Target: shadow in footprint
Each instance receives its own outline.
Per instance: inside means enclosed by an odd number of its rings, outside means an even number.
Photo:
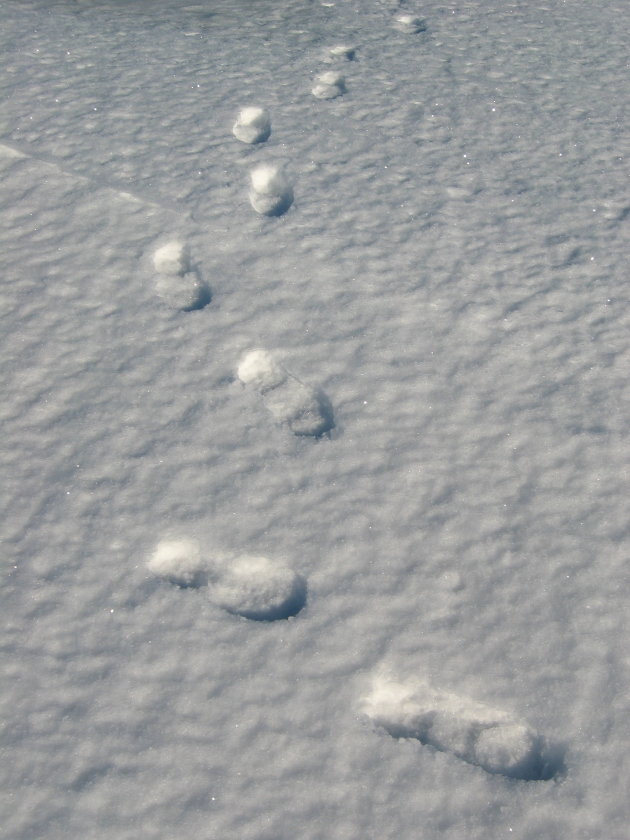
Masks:
[[[188,312],[201,310],[211,302],[212,297],[210,288],[204,280],[198,267],[194,267],[182,274],[159,274],[155,281],[155,288],[158,295],[164,303],[172,309],[182,312]]]
[[[416,739],[422,744],[453,755],[490,773],[524,781],[547,781],[563,773],[565,769],[563,749],[537,733],[526,724],[516,720],[503,711],[490,708],[469,698],[440,691],[426,685],[407,686],[384,679],[376,681],[372,694],[364,699],[363,708],[370,718],[396,739]]]
[[[498,725],[484,729],[475,734],[472,729],[465,745],[458,746],[455,737],[452,743],[441,733],[432,734],[430,726],[418,728],[391,723],[382,726],[395,739],[414,739],[425,745],[442,752],[449,752],[470,764],[480,767],[488,773],[526,781],[547,781],[565,773],[564,751],[559,746],[550,744],[541,736],[533,734],[525,727],[518,724]]]
[[[301,576],[297,576],[294,589],[290,596],[281,604],[273,605],[268,608],[238,609],[230,609],[226,608],[226,611],[250,620],[265,622],[269,622],[291,618],[295,616],[303,609],[306,604],[307,596],[307,585],[305,580]]]
[[[289,567],[263,556],[253,555],[243,555],[226,560],[216,565],[209,573],[209,596],[215,604],[232,614],[255,621],[273,621],[290,618],[298,614],[306,604],[307,592],[306,580]]]
[[[331,402],[325,393],[319,389],[316,389],[315,394],[319,408],[319,412],[321,420],[318,430],[314,432],[309,433],[315,437],[321,437],[331,431],[335,428],[335,424],[333,407]]]
[[[201,310],[211,303],[212,295],[210,288],[206,282],[204,281],[199,268],[195,265],[190,272],[195,278],[194,290],[189,303],[181,307],[181,311],[188,312]]]

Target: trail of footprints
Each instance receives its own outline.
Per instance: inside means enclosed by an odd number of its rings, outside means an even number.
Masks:
[[[420,681],[403,683],[382,674],[375,677],[369,692],[359,700],[359,710],[377,727],[396,739],[413,739],[436,750],[446,752],[489,773],[522,780],[548,780],[562,770],[562,757],[557,749],[525,723],[466,697],[444,692]],[[307,602],[307,581],[287,564],[259,555],[221,553],[208,556],[195,539],[183,538],[160,540],[146,563],[152,574],[181,588],[206,588],[212,602],[226,612],[253,621],[276,621],[295,617]],[[299,436],[320,437],[334,428],[333,411],[325,395],[297,378],[264,349],[254,349],[243,355],[235,371],[242,385],[256,394],[271,416]],[[204,308],[211,300],[211,291],[192,262],[187,244],[177,239],[160,245],[153,254],[156,293],[172,308],[186,312]],[[250,171],[249,202],[258,214],[274,217],[285,213],[293,202],[293,186],[281,165],[261,162]],[[242,108],[231,130],[236,140],[253,145],[263,144],[272,133],[269,113],[257,105]],[[316,75],[311,91],[315,99],[332,100],[346,93],[346,79],[340,71],[331,69]],[[411,14],[397,14],[392,25],[403,34],[415,34],[426,31],[426,21]],[[355,60],[356,48],[337,44],[322,58],[325,63]]]

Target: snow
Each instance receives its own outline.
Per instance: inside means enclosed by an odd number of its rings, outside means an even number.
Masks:
[[[319,437],[333,428],[334,424],[332,408],[326,396],[321,392],[305,384],[280,366],[266,350],[255,350],[248,353],[241,361],[237,370],[238,377],[245,385],[251,385],[259,391],[269,412],[281,423],[286,423],[295,434]]]
[[[255,13],[245,0],[2,0],[0,130],[2,469],[2,768],[0,832],[13,840],[220,838],[291,840],[464,840],[621,840],[627,836],[630,723],[628,516],[630,366],[627,9],[619,0],[534,0],[530,3],[258,0]],[[240,108],[264,106],[274,126],[264,143],[239,142],[232,130]],[[346,94],[321,102],[310,93],[314,79],[328,69],[346,77]],[[176,242],[189,256],[165,274],[155,267],[156,250]],[[398,14],[427,21],[422,33],[400,31]],[[263,210],[284,194],[281,214],[253,211],[247,189]],[[334,44],[353,45],[354,59],[329,53]]]
[[[287,374],[275,361],[268,351],[259,349],[251,351],[244,356],[237,368],[237,377],[245,384],[251,384],[262,392],[280,385],[286,380]]]
[[[304,580],[286,565],[273,561],[266,557],[245,555],[230,559],[220,564],[216,564],[213,570],[210,597],[219,606],[230,612],[252,620],[271,621],[292,617],[303,608],[306,597],[306,585]]]
[[[147,563],[149,570],[154,574],[180,586],[190,586],[195,584],[203,572],[203,566],[199,545],[195,540],[181,538],[179,539],[166,539],[159,542]]]
[[[409,34],[415,34],[427,30],[426,21],[420,18],[410,14],[402,14],[396,16],[394,26],[402,32]]]
[[[249,144],[261,143],[267,140],[271,131],[270,117],[264,109],[258,106],[249,106],[241,110],[233,127],[233,133],[237,139]]]
[[[178,241],[171,241],[157,248],[153,256],[153,262],[155,270],[160,274],[180,276],[186,274],[190,268],[190,259],[186,245]]]
[[[341,73],[334,71],[327,71],[317,76],[312,92],[315,97],[321,99],[332,99],[342,95],[345,91],[345,78]]]
[[[390,678],[377,676],[371,694],[364,699],[363,710],[374,722],[383,727],[395,738],[414,738],[439,750],[448,752],[489,772],[529,781],[547,780],[560,773],[563,767],[558,749],[551,750],[540,736],[523,723],[511,720],[505,712],[489,708],[470,699],[439,691],[426,684],[411,686],[397,683]]]
[[[349,61],[354,61],[356,54],[356,47],[351,45],[343,44],[338,44],[329,48],[327,54],[324,59],[325,61],[330,62],[341,59]]]
[[[250,202],[253,208],[262,215],[275,216],[283,214],[290,206],[293,200],[293,189],[282,167],[274,164],[267,163],[259,165],[251,171],[250,176],[251,181]]]

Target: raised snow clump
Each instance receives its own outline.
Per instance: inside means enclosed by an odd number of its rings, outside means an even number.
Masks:
[[[237,118],[232,130],[235,137],[244,143],[253,144],[260,143],[266,141],[270,135],[271,131],[270,119],[266,110],[257,106],[251,106],[242,109]]]
[[[277,216],[285,212],[293,202],[293,189],[283,170],[280,166],[269,164],[262,164],[250,172],[251,186],[249,196],[250,202],[254,210],[262,215]]]
[[[197,586],[203,583],[204,572],[200,549],[197,541],[187,538],[166,539],[159,542],[147,562],[147,566],[152,573],[170,582],[183,587]]]
[[[329,431],[334,425],[331,408],[323,394],[303,383],[277,363],[267,350],[252,350],[242,358],[237,369],[237,375],[240,381],[259,392],[267,409],[275,419],[282,423],[286,423],[294,434],[317,437]]]
[[[306,584],[303,578],[289,567],[263,556],[251,555],[242,555],[229,560],[225,560],[211,568],[209,594],[214,603],[229,612],[251,620],[270,621],[289,618],[297,614],[304,606],[306,599]]]
[[[562,762],[555,749],[525,723],[515,720],[504,711],[493,709],[471,699],[437,690],[426,684],[405,685],[382,677],[375,681],[371,693],[363,699],[362,709],[374,722],[396,738],[413,738],[440,751],[448,752],[469,763],[480,767],[489,773],[530,781],[551,779],[561,768]]]
[[[335,71],[330,70],[323,73],[316,77],[312,92],[315,97],[321,99],[332,99],[342,95],[346,89],[343,75]]]

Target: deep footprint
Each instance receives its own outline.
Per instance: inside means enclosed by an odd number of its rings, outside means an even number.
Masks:
[[[362,709],[377,725],[383,727],[393,738],[413,738],[440,751],[448,752],[469,763],[480,767],[489,773],[529,781],[550,780],[562,770],[562,759],[558,751],[525,723],[515,720],[503,711],[493,709],[468,698],[439,691],[426,684],[406,685],[382,678],[375,681],[371,693],[363,699]]]
[[[299,380],[279,365],[266,350],[254,350],[245,355],[238,366],[237,375],[241,382],[256,389],[261,395],[268,410],[279,421],[287,424],[295,435],[319,437],[333,428],[334,424],[331,408],[325,396]]]

